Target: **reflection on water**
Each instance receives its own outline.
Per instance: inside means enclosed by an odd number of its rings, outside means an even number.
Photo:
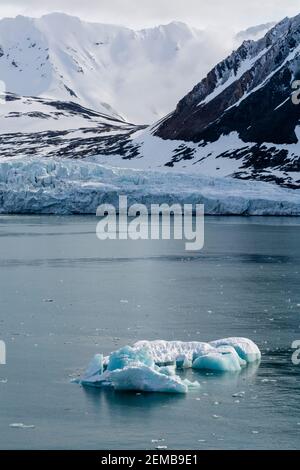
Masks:
[[[291,343],[300,338],[300,253],[299,238],[300,220],[296,218],[235,218],[210,217],[206,219],[205,249],[198,253],[187,253],[181,241],[113,242],[100,242],[95,235],[97,219],[92,217],[0,217],[0,339],[6,341],[8,365],[0,367],[0,448],[86,448],[103,449],[130,448],[153,449],[157,440],[162,438],[169,449],[261,448],[300,448],[300,368],[291,363]],[[217,374],[190,370],[180,373],[183,377],[200,382],[201,388],[185,396],[126,393],[83,388],[69,381],[81,374],[91,357],[98,352],[108,353],[124,345],[143,339],[189,340],[209,341],[230,336],[243,336],[253,339],[263,351],[261,365],[251,365],[237,374]],[[19,431],[8,426],[16,422],[36,426]]]

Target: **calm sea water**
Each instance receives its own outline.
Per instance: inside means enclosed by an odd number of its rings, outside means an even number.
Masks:
[[[300,448],[300,366],[293,366],[291,359],[291,343],[300,338],[300,220],[291,218],[206,218],[205,249],[198,253],[187,253],[182,242],[166,241],[132,242],[99,242],[95,235],[96,217],[61,217],[1,216],[0,221],[0,339],[7,343],[7,366],[0,366],[0,449],[153,449],[158,445],[166,445],[170,449],[195,449]],[[106,353],[140,339],[195,340],[208,341],[229,336],[246,336],[257,342],[263,355],[260,367],[251,367],[238,374],[214,375],[189,371],[187,377],[201,381],[201,390],[182,396],[155,394],[116,393],[83,389],[70,381],[82,372],[92,356],[98,352]],[[22,423],[33,428],[12,428],[12,423]]]

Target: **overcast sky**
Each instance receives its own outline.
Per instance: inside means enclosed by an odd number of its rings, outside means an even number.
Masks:
[[[87,20],[98,22],[122,24],[128,26],[138,28],[151,25],[165,23],[175,20],[183,21],[202,29],[216,30],[220,28],[233,29],[237,32],[250,26],[282,19],[286,16],[293,16],[300,12],[300,0],[84,0],[0,0],[0,17],[21,15],[36,16],[55,11],[62,11]]]

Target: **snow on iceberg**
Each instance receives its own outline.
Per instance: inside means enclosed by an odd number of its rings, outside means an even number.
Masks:
[[[115,390],[150,392],[177,393],[186,393],[191,389],[200,387],[199,383],[181,379],[176,373],[175,369],[189,368],[222,372],[238,372],[249,363],[260,360],[261,354],[256,344],[245,338],[230,338],[208,343],[201,342],[159,341],[140,341],[131,346],[126,346],[112,353],[106,358],[99,354],[94,357],[80,383],[84,386],[109,387]]]
[[[97,355],[93,358],[83,378],[80,383],[85,386],[104,387],[111,387],[115,390],[130,391],[152,392],[173,393],[187,393],[190,388],[199,388],[197,381],[193,383],[187,380],[181,380],[170,367],[161,367],[156,366],[150,352],[147,348],[143,348],[126,346],[117,351],[113,352],[106,360],[106,369],[103,373],[103,355]]]
[[[183,358],[185,358],[187,363],[191,362],[193,365],[196,358],[214,354],[230,354],[234,356],[233,349],[237,354],[237,355],[243,362],[248,363],[254,362],[260,360],[261,356],[260,350],[254,342],[249,339],[243,338],[229,338],[215,341],[209,343],[199,342],[161,341],[163,340],[151,341],[140,341],[133,345],[137,348],[148,348],[156,364],[163,364],[176,362],[177,367],[180,368],[180,364]],[[223,347],[229,347],[226,349]]]
[[[103,203],[109,203],[118,208],[119,194],[128,194],[128,205],[141,202],[149,207],[153,203],[205,204],[205,214],[260,215],[300,215],[300,190],[292,190],[267,183],[256,181],[242,181],[228,177],[218,178],[197,174],[181,173],[165,170],[143,170],[115,168],[90,160],[75,160],[54,158],[22,157],[0,158],[0,213],[70,214],[95,214],[98,206]]]

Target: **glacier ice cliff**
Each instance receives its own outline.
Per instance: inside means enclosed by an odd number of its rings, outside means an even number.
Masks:
[[[205,204],[205,214],[228,215],[300,215],[300,190],[292,190],[268,183],[251,181],[241,181],[230,178],[221,178],[185,173],[175,173],[162,170],[157,171],[116,168],[101,164],[94,160],[77,161],[66,159],[28,157],[0,158],[0,213],[63,214],[95,214],[98,206],[103,203],[111,203],[117,207],[119,195],[124,193],[128,198],[128,204],[141,203],[148,205],[158,203]]]
[[[257,345],[247,338],[230,338],[208,343],[201,342],[159,341],[139,341],[132,346],[126,346],[104,358],[101,354],[97,354],[92,360],[80,382],[84,386],[101,387],[108,387],[114,390],[127,391],[174,393],[185,394],[190,390],[200,388],[199,383],[181,379],[176,373],[176,369],[191,368],[201,370],[208,370],[218,372],[238,372],[249,364],[260,360],[261,354]]]

